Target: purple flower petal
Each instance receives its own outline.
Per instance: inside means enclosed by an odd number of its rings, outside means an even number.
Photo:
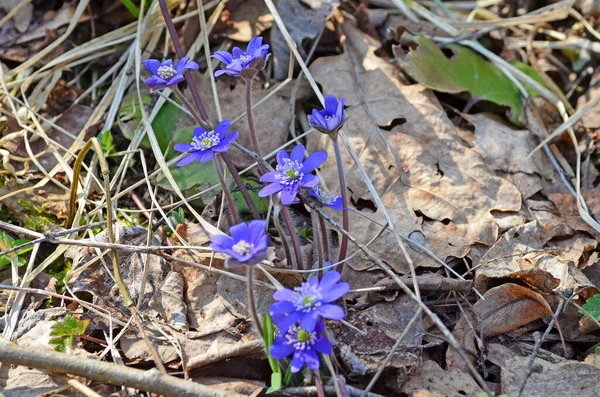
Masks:
[[[291,301],[295,296],[295,292],[290,289],[284,288],[285,289],[280,289],[274,292],[273,297],[274,300],[279,301],[283,301],[287,300]]]
[[[313,108],[312,115],[312,116],[310,120],[310,124],[321,128],[325,128],[327,127],[327,123],[325,119],[321,113],[317,110]]]
[[[219,235],[214,235],[211,237],[211,241],[210,248],[214,250],[228,249],[232,247],[234,243],[234,241],[230,236],[217,234]]]
[[[336,305],[331,304],[327,304],[319,307],[315,312],[319,315],[325,318],[338,321],[343,319],[345,315],[344,310],[340,307]]]
[[[322,298],[323,302],[333,302],[337,300],[347,293],[350,289],[350,285],[347,283],[340,283],[333,286],[326,287],[322,287]]]
[[[200,136],[206,132],[206,131],[207,130],[202,127],[196,127],[193,131],[193,133],[194,137],[199,138],[200,138]]]
[[[229,129],[231,124],[231,120],[222,120],[217,126],[214,131],[218,136],[221,139],[225,136]]]
[[[341,98],[336,109],[335,114],[338,118],[340,122],[341,123],[344,119],[344,112],[345,98]]]
[[[170,86],[175,85],[183,81],[186,78],[181,74],[177,74],[167,82],[167,86]]]
[[[296,182],[294,184],[286,186],[283,190],[281,194],[281,203],[284,205],[289,205],[293,203],[296,197],[298,192],[299,186]],[[260,197],[260,193],[259,191],[259,195]]]
[[[302,145],[296,145],[290,154],[290,159],[297,162],[302,163],[302,162],[304,158],[305,147]]]
[[[177,167],[182,167],[191,163],[197,160],[201,160],[203,156],[203,152],[201,151],[194,151],[196,152],[192,152],[185,157],[177,163]]]
[[[271,316],[293,312],[295,308],[295,306],[292,302],[288,301],[281,301],[283,302],[278,302],[271,305],[268,310]]]
[[[259,191],[258,196],[261,197],[267,197],[271,195],[275,194],[279,192],[285,188],[285,185],[281,185],[280,183],[276,182],[268,185],[264,187]]]
[[[232,50],[233,57],[236,59],[238,59],[241,57],[245,55],[245,53],[238,47],[234,47]]]
[[[330,270],[322,277],[319,285],[322,290],[325,291],[329,290],[332,287],[341,279],[341,274],[338,272],[334,270]]]
[[[202,156],[199,161],[202,163],[204,163],[212,160],[214,156],[214,154],[212,151],[208,150],[202,152]]]
[[[142,62],[148,71],[154,75],[158,74],[158,69],[161,65],[161,62],[155,59],[149,59]]]
[[[305,174],[303,178],[300,182],[300,185],[304,187],[309,188],[316,186],[319,182],[320,180],[317,176],[310,174]]]
[[[242,240],[248,241],[249,239],[250,232],[248,224],[244,222],[241,223],[230,227],[230,234],[231,236],[236,242]]]
[[[214,58],[227,65],[233,62],[233,58],[231,54],[229,52],[225,51],[217,51],[211,56]]]
[[[254,220],[249,223],[250,239],[249,241],[253,243],[258,243],[261,238],[261,237],[265,236],[265,230],[267,226],[266,221],[260,220]]]
[[[146,84],[152,89],[157,89],[166,87],[167,82],[163,79],[159,77],[155,76],[151,76],[145,80]]]
[[[254,36],[250,41],[247,47],[246,52],[248,54],[252,54],[262,46],[262,42],[263,38],[260,36]]]
[[[300,369],[304,366],[305,360],[305,356],[304,352],[300,352],[296,351],[293,356],[291,364],[290,370],[292,373],[296,373],[300,371]]]
[[[193,149],[191,144],[190,144],[178,143],[180,144],[175,144],[173,148],[174,148],[174,150],[181,152],[191,152]]]
[[[304,160],[304,164],[302,170],[303,173],[308,173],[312,171],[318,167],[326,161],[327,157],[327,153],[323,151],[319,151],[313,153],[308,156],[306,160]]]
[[[268,172],[262,175],[260,179],[260,182],[270,182],[268,183],[276,182],[278,181],[276,177],[276,176],[280,174],[279,172],[275,171],[270,171],[272,172]]]
[[[307,313],[302,316],[301,323],[302,328],[307,331],[310,332],[314,331],[315,328],[317,323],[318,317],[315,312],[314,310],[313,312]]]
[[[181,58],[177,63],[175,69],[178,74],[181,74],[186,64],[190,59],[188,56]]]
[[[215,78],[217,78],[224,74],[228,74],[226,70],[216,70],[214,74]]]
[[[332,115],[336,114],[336,111],[338,107],[338,102],[336,97],[332,95],[327,95],[324,100],[325,106],[325,110],[326,110],[328,114]]]
[[[325,337],[320,337],[315,340],[315,344],[313,345],[313,349],[322,354],[331,354],[332,352],[332,346],[328,339]]]
[[[162,67],[163,66],[171,67],[172,69],[173,63],[172,59],[168,59],[166,60],[162,63]]]
[[[292,345],[284,344],[274,344],[269,348],[269,353],[273,358],[278,359],[282,359],[290,355],[294,352],[294,349]]]
[[[278,164],[282,165],[284,159],[289,158],[289,156],[285,150],[282,150],[277,153],[276,158]]]
[[[305,351],[304,356],[305,362],[308,368],[314,371],[318,369],[320,365],[320,362],[317,353],[311,349],[312,350]]]
[[[296,311],[291,313],[282,319],[281,320],[280,322],[276,323],[280,330],[285,330],[289,329],[291,325],[295,324],[297,322],[301,319],[302,315],[301,313]]]

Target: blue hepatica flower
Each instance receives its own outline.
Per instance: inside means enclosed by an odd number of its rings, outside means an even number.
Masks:
[[[202,127],[198,127],[194,129],[192,141],[189,145],[181,143],[174,146],[175,150],[181,152],[190,152],[190,154],[177,163],[177,166],[184,166],[196,160],[202,162],[206,162],[213,159],[214,153],[225,152],[229,149],[229,145],[239,136],[239,132],[235,131],[228,135],[226,134],[231,124],[230,120],[222,120],[213,131],[208,131]]]
[[[319,187],[320,186],[316,186],[308,192],[309,194],[315,197],[321,204],[325,206],[336,210],[341,212],[343,202],[341,197],[334,195],[326,190]]]
[[[243,69],[262,69],[264,66],[264,62],[270,46],[262,43],[263,38],[258,36],[251,39],[247,47],[246,52],[235,46],[232,51],[233,55],[225,51],[216,51],[212,57],[216,58],[225,65],[225,69],[219,70],[214,73],[215,77],[218,77],[224,74],[235,76],[239,76]]]
[[[182,73],[186,70],[198,70],[199,66],[196,62],[191,61],[189,57],[184,57],[179,60],[174,69],[172,60],[168,59],[163,62],[155,59],[150,59],[143,61],[143,65],[154,75],[146,79],[146,83],[152,90],[165,88],[182,82],[185,78]]]
[[[265,232],[266,226],[266,221],[262,220],[254,220],[249,223],[241,223],[231,227],[230,232],[231,236],[223,235],[212,235],[210,247],[216,252],[229,255],[226,263],[227,267],[239,267],[245,265],[255,265],[266,258],[266,252],[268,245],[268,237]]]
[[[276,157],[278,164],[275,171],[269,172],[263,175],[260,179],[261,182],[269,182],[270,184],[261,189],[258,194],[261,197],[266,197],[281,192],[281,203],[286,206],[293,203],[300,187],[312,188],[319,183],[319,178],[309,173],[324,163],[327,157],[327,153],[323,151],[315,152],[311,154],[304,160],[304,153],[305,149],[303,145],[297,145],[292,151],[289,156],[285,150],[281,150]]]
[[[342,98],[338,101],[336,97],[332,95],[325,96],[325,109],[321,110],[313,109],[310,119],[310,124],[319,131],[326,133],[331,133],[335,132],[341,128],[345,121],[344,114],[344,105],[346,99]]]
[[[350,285],[344,282],[338,283],[341,277],[340,273],[336,271],[329,271],[322,278],[320,283],[318,277],[313,277],[293,290],[287,289],[280,289],[274,293],[273,298],[277,302],[269,307],[269,312],[275,324],[282,330],[287,329],[298,321],[302,328],[309,332],[313,332],[320,318],[339,320],[343,319],[345,314],[341,307],[330,303],[337,300],[349,291]]]
[[[276,359],[281,359],[293,354],[290,371],[296,374],[306,364],[312,370],[317,370],[321,364],[317,353],[326,354],[331,354],[332,350],[332,345],[326,337],[321,335],[324,329],[324,325],[322,321],[318,321],[313,331],[304,330],[300,324],[295,324],[289,327],[287,332],[278,336],[275,340],[269,351],[270,355]]]

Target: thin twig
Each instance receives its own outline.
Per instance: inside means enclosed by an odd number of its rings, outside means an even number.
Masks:
[[[0,341],[0,362],[6,364],[21,365],[60,374],[69,374],[82,377],[104,383],[120,386],[130,387],[169,397],[178,397],[185,396],[189,397],[206,396],[219,397],[234,396],[241,397],[240,394],[223,391],[207,386],[173,377],[169,375],[162,374],[156,369],[145,371],[78,356],[74,356],[43,349],[34,349],[16,346],[9,343]]]

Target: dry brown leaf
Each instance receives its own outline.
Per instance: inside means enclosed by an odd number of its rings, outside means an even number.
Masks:
[[[93,113],[94,109],[83,105],[76,104],[65,110],[59,118],[55,122],[57,126],[65,130],[74,137],[79,135]],[[61,157],[65,155],[64,150],[58,148],[52,143],[48,144],[44,139],[36,135],[28,134],[28,138],[33,154],[38,155],[37,159],[41,166],[47,171],[51,170],[59,163],[54,154],[55,151]],[[59,130],[46,125],[46,135],[56,143],[66,148],[70,148],[74,141],[72,137]],[[30,157],[26,150],[24,139],[20,137],[16,139],[4,141],[1,145],[12,153],[15,156],[26,158]],[[87,129],[84,139],[86,140],[98,133],[98,126],[96,125]],[[22,162],[11,161],[11,163],[16,170],[20,170],[24,167]],[[38,169],[33,162],[29,161],[29,170],[34,171]],[[75,159],[70,156],[66,158],[70,162]]]
[[[233,23],[232,29],[223,32],[229,39],[241,42],[249,42],[253,37],[261,35],[265,31],[271,28],[274,20],[273,16],[269,11],[264,2],[260,0],[248,0],[240,2],[241,4],[232,6],[231,2],[228,4],[231,9],[230,21]]]
[[[465,373],[456,371],[450,372],[444,371],[435,361],[427,360],[415,371],[401,387],[401,392],[414,397],[424,395],[428,395],[434,397],[449,397],[474,396],[483,391],[472,378],[471,376]],[[420,394],[418,393],[428,392],[431,394]]]
[[[69,280],[69,284],[74,292],[87,292],[93,295],[93,303],[105,308],[115,317],[126,322],[130,316],[130,312],[123,302],[121,295],[112,275],[112,267],[110,254],[104,256],[102,260],[97,260],[80,272],[76,270],[98,257],[96,248],[73,246],[64,255],[73,260],[73,271],[76,275]],[[133,302],[137,302],[141,289],[146,255],[125,251],[118,251],[122,278],[128,289]],[[162,258],[151,254],[148,258],[148,276],[140,309],[142,312],[148,310],[150,300],[159,288],[170,269],[170,265]],[[147,230],[137,226],[126,226],[118,225],[115,229],[115,234],[121,244],[140,246],[146,246]],[[109,324],[108,319],[90,312],[91,328],[98,327],[108,331]],[[96,241],[109,242],[105,231],[94,236]],[[158,245],[158,241],[154,239],[151,244]],[[169,322],[170,318],[166,318],[162,321]]]
[[[341,358],[352,373],[362,375],[375,373],[418,309],[417,303],[405,294],[391,302],[381,302],[373,305],[367,309],[352,313],[347,313],[345,320],[364,332],[364,335],[343,324],[336,324],[332,330],[339,345]],[[403,340],[400,346],[388,364],[388,368],[400,368],[405,369],[415,365],[419,362],[421,341],[424,332],[422,318],[418,318]]]
[[[277,9],[282,19],[289,34],[296,44],[302,56],[304,56],[303,43],[304,39],[314,39],[323,29],[327,20],[334,10],[339,4],[339,0],[279,0],[277,3]],[[276,79],[283,80],[288,74],[290,55],[290,50],[288,45],[278,28],[273,28],[271,35],[271,42],[274,59],[274,75]]]
[[[576,268],[584,252],[593,250],[597,244],[595,239],[590,238],[583,234],[577,235],[567,241],[549,242],[549,237],[536,220],[507,231],[497,243],[481,258],[476,275],[476,287],[481,290],[485,290],[491,279],[512,278],[526,283],[537,289],[548,293],[556,290],[560,292],[567,291],[576,291],[585,286],[593,287],[590,281]],[[585,297],[599,292],[594,287],[583,292]]]
[[[600,395],[600,383],[596,382],[600,374],[600,368],[575,361],[567,360],[554,363],[537,358],[534,362],[534,371],[528,379],[522,394],[523,396],[532,397],[563,396],[577,395],[579,397],[595,397]],[[528,373],[529,357],[514,357],[506,360],[502,368],[502,381],[503,393],[512,396],[517,396],[524,377]]]
[[[577,105],[577,110],[581,109],[584,106],[591,100],[600,95],[600,70],[597,68],[592,77],[590,84],[583,94],[583,95],[578,98]],[[583,115],[581,120],[585,127],[588,128],[595,129],[600,128],[600,103],[598,103]]]
[[[486,338],[504,334],[540,318],[553,315],[552,310],[542,295],[516,284],[508,283],[491,289],[484,294],[485,300],[478,301],[473,307],[473,311],[463,314],[454,328],[452,333],[463,348],[473,352],[477,352],[476,336]],[[454,350],[449,348],[446,355],[446,361],[449,369],[458,369],[467,372],[468,368],[464,362]],[[467,355],[474,363],[475,357]]]
[[[263,382],[253,380],[219,377],[221,378],[204,378],[206,377],[198,378],[190,377],[190,380],[219,389],[251,397],[257,397],[267,385]]]
[[[449,257],[464,257],[468,255],[473,244],[493,245],[498,237],[498,225],[491,211],[507,212],[520,210],[522,197],[516,187],[505,179],[497,177],[477,152],[464,146],[453,125],[432,92],[419,85],[403,86],[396,77],[398,70],[374,54],[378,43],[358,30],[351,21],[345,21],[340,28],[346,36],[345,51],[342,55],[317,59],[311,66],[312,75],[324,88],[325,92],[346,98],[348,120],[344,130],[395,223],[396,228],[406,235],[418,230],[425,236],[427,247],[443,260]],[[398,272],[407,273],[408,267],[392,234],[387,233],[371,245],[372,249]],[[361,176],[348,154],[344,153],[343,160],[353,203],[372,200]],[[365,243],[374,236],[379,227],[351,212],[351,232]],[[413,250],[412,255],[416,266],[440,266],[426,256]],[[334,167],[323,167],[322,172],[324,179],[336,187],[337,171]],[[372,262],[361,256],[349,262],[357,271],[372,266]],[[319,142],[311,144],[310,150],[326,148],[332,158],[334,153],[325,136]],[[367,212],[383,224],[384,219],[380,212]]]

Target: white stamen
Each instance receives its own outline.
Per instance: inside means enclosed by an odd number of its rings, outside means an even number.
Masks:
[[[206,131],[201,135],[192,139],[191,145],[194,150],[207,150],[219,144],[220,140],[219,136],[213,131]]]
[[[231,249],[241,255],[247,255],[254,247],[254,245],[249,243],[245,240],[241,240],[235,244]]]
[[[158,76],[165,80],[169,80],[174,77],[177,73],[175,69],[173,67],[164,65],[158,68],[157,72]]]
[[[296,351],[301,350],[308,350],[314,345],[317,338],[316,331],[310,332],[305,331],[300,326],[296,325],[292,325],[289,329],[285,337],[287,341],[287,343],[292,345]],[[298,332],[303,331],[307,334],[308,338],[306,341],[300,341],[298,338]]]
[[[299,162],[286,158],[283,161],[283,165],[277,165],[276,171],[280,172],[276,176],[280,183],[286,185],[291,185],[297,182],[303,178],[303,174],[301,171],[304,165]]]
[[[306,312],[310,312],[321,306],[321,302],[322,296],[320,287],[312,285],[308,283],[304,283],[299,287],[294,288],[295,293],[292,304],[293,303],[298,311]]]

